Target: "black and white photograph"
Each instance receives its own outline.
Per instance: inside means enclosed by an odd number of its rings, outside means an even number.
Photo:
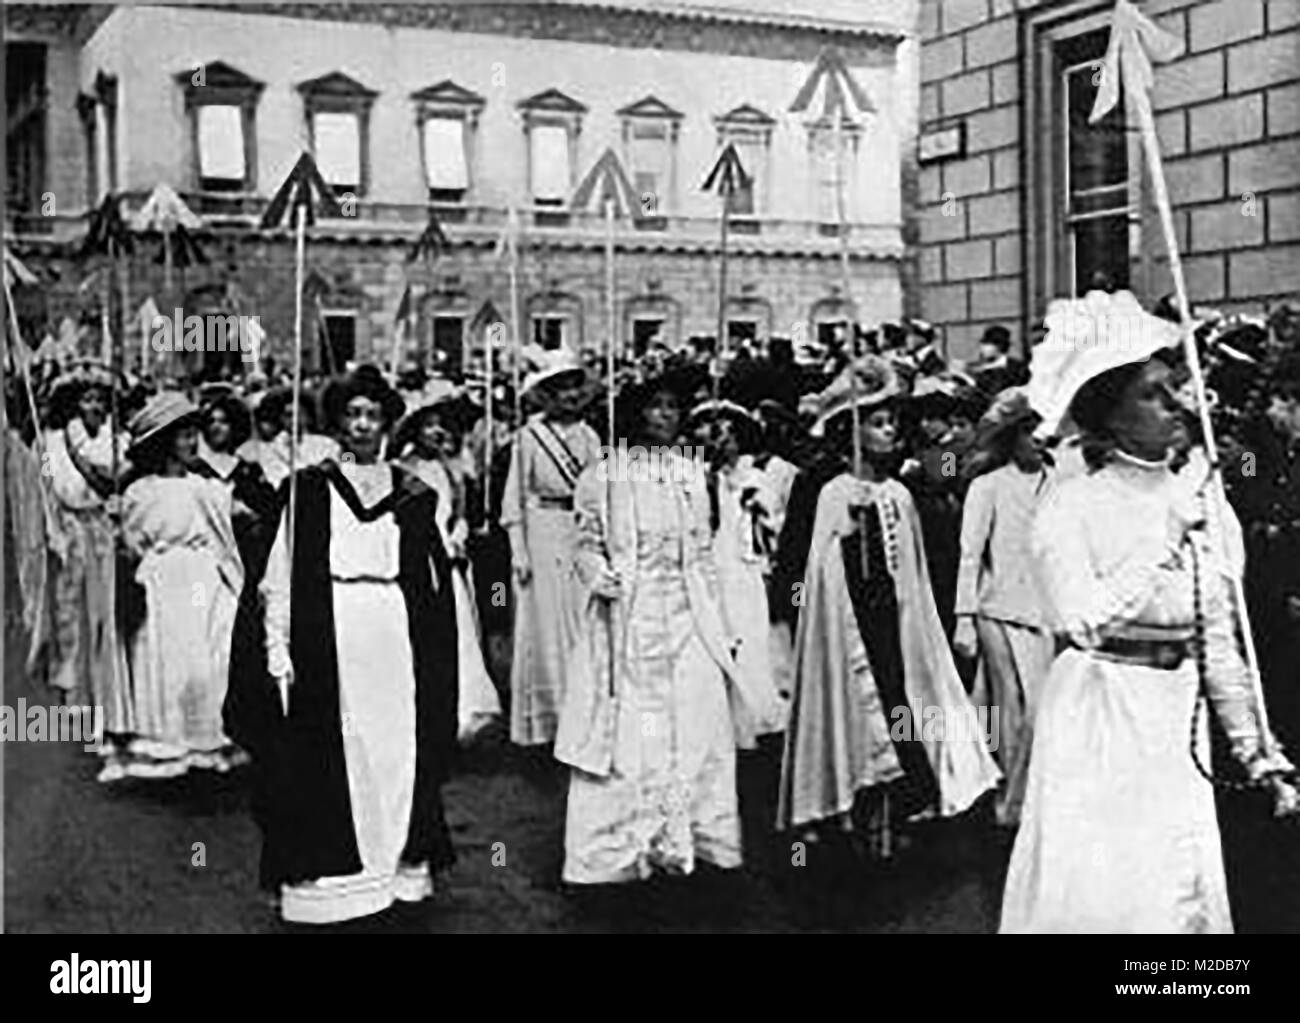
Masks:
[[[403,3],[6,3],[3,396],[3,931],[41,936],[234,934],[1151,935],[1300,934],[1300,0],[557,0]],[[1114,993],[1251,998],[1250,958],[1182,961],[1197,945],[1132,941],[1117,948]],[[89,952],[65,942],[39,986],[57,994],[108,993]],[[983,985],[1013,961],[986,947]],[[149,973],[118,992],[148,1002]]]

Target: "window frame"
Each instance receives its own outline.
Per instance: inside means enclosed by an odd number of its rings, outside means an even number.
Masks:
[[[410,94],[414,102],[419,156],[426,200],[430,206],[455,210],[460,210],[472,204],[476,195],[477,176],[476,171],[479,120],[486,102],[483,97],[448,80]],[[430,186],[425,149],[425,125],[432,119],[461,121],[462,125],[462,141],[466,173],[466,184],[458,201],[432,195],[436,190]]]
[[[772,137],[776,121],[753,105],[745,104],[714,118],[717,149],[722,152],[728,144],[756,143],[762,152],[761,167],[744,167],[747,174],[756,181],[757,187],[751,191],[752,205],[749,212],[728,211],[729,224],[743,231],[749,228],[756,229],[759,221],[771,216],[771,189]]]
[[[571,213],[571,197],[577,181],[578,144],[587,107],[554,87],[518,103],[523,128],[526,160],[526,185],[530,208],[538,226],[566,224]],[[564,128],[568,142],[568,193],[559,204],[551,204],[550,200],[539,201],[534,192],[533,129],[544,126]]]
[[[350,114],[356,118],[358,131],[358,168],[360,180],[353,187],[326,181],[337,196],[351,194],[360,199],[368,194],[371,183],[370,140],[370,113],[379,94],[341,72],[336,72],[298,84],[297,90],[302,98],[308,138],[312,154],[316,156],[315,118],[316,114]]]
[[[808,209],[811,221],[819,225],[823,233],[834,233],[838,228],[838,214],[833,196],[830,220],[823,215],[820,206],[823,185],[818,166],[818,147],[824,138],[829,146],[834,146],[835,127],[831,120],[824,116],[805,123],[808,166]],[[866,129],[859,121],[844,121],[842,129],[847,144],[844,172],[844,222],[846,227],[855,223],[856,213],[861,207],[860,176],[855,172],[859,161],[861,144]]]
[[[667,180],[657,196],[659,200],[653,213],[644,213],[638,208],[638,219],[656,219],[675,213],[679,208],[679,143],[681,126],[684,115],[651,95],[618,111],[621,127],[622,159],[634,188],[637,169],[634,158],[637,129],[642,128],[661,128],[664,132],[664,143],[667,149]]]
[[[187,69],[177,74],[174,78],[183,91],[186,115],[190,123],[190,158],[189,177],[194,189],[202,193],[225,194],[240,192],[251,194],[257,189],[256,109],[266,85],[223,62],[216,61],[205,66],[205,83],[202,87],[193,85],[193,70]],[[204,178],[199,121],[199,109],[205,106],[226,106],[239,108],[244,150],[244,176],[240,189],[206,188],[206,183],[233,179]]]
[[[1022,70],[1024,160],[1026,168],[1026,277],[1028,298],[1022,329],[1027,337],[1033,324],[1040,321],[1052,299],[1077,296],[1073,247],[1065,248],[1073,232],[1065,206],[1069,203],[1068,132],[1068,96],[1064,87],[1064,68],[1057,69],[1055,46],[1109,26],[1112,5],[1096,0],[1078,0],[1067,6],[1030,15],[1022,26],[1023,51],[1029,55]],[[1122,98],[1128,157],[1128,275],[1131,289],[1141,298],[1149,297],[1154,281],[1155,259],[1142,244],[1143,221],[1151,196],[1133,110]]]
[[[324,371],[328,367],[330,372],[337,374],[342,373],[348,359],[343,360],[344,365],[336,365],[334,358],[336,354],[329,333],[329,319],[350,319],[352,323],[352,349],[351,360],[355,362],[359,345],[359,329],[361,318],[360,310],[354,307],[330,306],[321,301],[318,314],[322,340],[317,352],[318,371]],[[329,360],[325,358],[327,345],[329,352]]]

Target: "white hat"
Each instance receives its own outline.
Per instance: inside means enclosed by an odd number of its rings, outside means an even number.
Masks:
[[[1086,383],[1115,368],[1149,360],[1155,352],[1182,342],[1184,327],[1146,312],[1130,292],[1090,291],[1083,299],[1055,300],[1050,304],[1045,322],[1048,335],[1032,350],[1028,396],[1030,404],[1044,418],[1039,430],[1048,434],[1057,431],[1075,396]]]
[[[810,432],[815,437],[822,436],[827,422],[836,416],[855,407],[864,408],[883,403],[902,394],[896,370],[888,359],[873,355],[865,355],[849,365],[823,391],[816,395],[813,403],[815,420]]]
[[[571,348],[562,345],[559,349],[551,350],[542,349],[537,346],[531,346],[523,352],[530,368],[521,385],[520,396],[526,394],[542,383],[563,375],[574,374],[586,380],[586,370],[578,356]]]

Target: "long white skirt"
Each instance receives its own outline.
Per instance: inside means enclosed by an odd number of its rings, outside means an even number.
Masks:
[[[363,868],[362,873],[282,886],[282,915],[286,921],[315,924],[333,923],[381,912],[396,900],[418,901],[432,894],[432,883],[427,864],[403,865],[400,860],[409,829],[415,783],[415,681],[405,603],[397,583],[352,581],[333,584],[333,599],[343,741],[355,835]]]
[[[656,868],[674,874],[691,874],[697,859],[730,869],[741,865],[741,838],[735,775],[735,742],[724,676],[697,634],[682,580],[641,577],[628,628],[627,657],[619,672],[615,749],[612,775],[602,778],[574,769],[571,774],[566,815],[564,881],[581,884],[625,882],[648,877]]]
[[[461,743],[469,743],[486,727],[501,716],[501,708],[498,694],[485,665],[473,592],[463,571],[456,569],[452,573],[456,610],[458,646],[458,738]]]
[[[1172,671],[1115,663],[1072,648],[1057,656],[1044,686],[1035,726],[1026,802],[1012,856],[1002,908],[1002,933],[1224,933],[1232,931],[1212,785],[1198,773],[1188,746],[1198,683],[1194,662]],[[1197,726],[1200,763],[1209,766],[1208,738],[1203,715]]]
[[[562,696],[567,653],[577,638],[580,614],[580,586],[573,569],[577,540],[577,526],[571,510],[528,508],[526,530],[533,575],[528,585],[515,588],[515,622],[511,685],[511,741],[520,745],[539,745],[554,742]]]
[[[133,764],[128,772],[152,776],[183,773],[190,766],[211,766],[214,761],[203,755],[216,753],[230,744],[222,728],[222,706],[227,691],[229,654],[239,596],[223,582],[215,557],[207,550],[177,547],[144,557],[136,576],[145,590],[146,614],[132,644],[132,672],[134,687],[134,729],[138,734],[129,747],[134,755],[153,761],[148,772],[143,763]]]

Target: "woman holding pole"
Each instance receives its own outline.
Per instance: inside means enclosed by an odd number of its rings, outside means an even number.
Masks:
[[[574,520],[574,490],[580,473],[597,459],[600,443],[595,431],[580,418],[586,401],[585,370],[569,348],[538,354],[538,367],[524,380],[520,395],[540,392],[545,411],[530,418],[518,432],[502,505],[501,524],[509,534],[515,582],[516,613],[511,681],[511,740],[518,745],[541,745],[553,742],[565,675],[565,654],[576,638],[579,601],[573,567],[577,536]]]
[[[1034,350],[1029,397],[1051,431],[1066,413],[1081,428],[1088,471],[1061,483],[1035,519],[1032,543],[1062,649],[1041,688],[1025,804],[1003,896],[1002,932],[1221,933],[1232,930],[1209,761],[1205,698],[1212,704],[1249,779],[1273,793],[1278,813],[1296,812],[1290,765],[1272,738],[1235,642],[1233,589],[1242,567],[1225,538],[1235,532],[1227,504],[1215,498],[1208,474],[1191,481],[1169,468],[1179,415],[1166,349],[1182,340],[1180,327],[1144,314],[1131,294],[1091,293],[1086,299],[1054,302],[1047,318],[1048,338]]]

